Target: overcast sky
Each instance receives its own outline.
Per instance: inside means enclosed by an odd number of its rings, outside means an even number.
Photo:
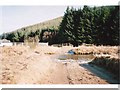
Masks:
[[[61,16],[63,16],[65,11],[67,7],[68,6],[5,6],[3,7],[0,7],[0,12],[1,10],[1,8],[2,8],[2,14],[0,13],[0,21],[1,19],[0,27],[3,27],[1,28],[0,29],[0,34],[7,32],[13,31],[17,29],[21,28],[25,26],[29,26],[30,25],[35,24],[48,20]],[[81,6],[75,6],[73,7],[78,8],[83,7]]]

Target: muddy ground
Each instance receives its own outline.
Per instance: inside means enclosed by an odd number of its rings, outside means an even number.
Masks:
[[[31,49],[27,46],[15,46],[9,47],[5,46],[7,47],[0,47],[0,64],[1,62],[0,69],[0,83],[3,84],[101,84],[118,83],[118,81],[116,80],[114,75],[113,75],[109,72],[105,70],[93,65],[89,65],[88,62],[79,62],[79,60],[75,60],[73,61],[69,60],[67,61],[58,59],[58,56],[67,52],[68,50],[73,49],[75,48],[71,47],[63,47],[57,48],[59,47],[45,46],[38,46],[34,49]]]

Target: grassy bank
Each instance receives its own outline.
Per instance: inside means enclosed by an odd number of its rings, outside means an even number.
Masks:
[[[119,53],[118,48],[118,46],[94,46],[96,45],[88,46],[83,45],[81,46],[80,46],[72,50],[76,53],[75,54],[79,55],[82,54],[89,54],[100,55],[104,55],[102,54],[106,55],[110,55],[115,56]]]
[[[76,53],[75,54],[79,55],[84,54],[82,55],[93,54],[95,57],[92,62],[89,63],[91,64],[95,64],[96,65],[104,68],[116,75],[118,78],[119,74],[119,72],[120,66],[119,68],[120,63],[119,54],[120,53],[119,50],[118,46],[79,46],[79,47],[72,50]]]
[[[104,68],[111,72],[117,76],[117,79],[119,77],[119,73],[120,67],[119,68],[120,63],[120,59],[118,58],[109,57],[105,57],[101,56],[102,57],[95,57],[95,59],[91,62],[89,63],[91,64],[95,64],[96,65]]]

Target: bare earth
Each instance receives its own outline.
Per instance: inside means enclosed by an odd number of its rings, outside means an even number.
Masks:
[[[0,63],[3,65],[0,65],[0,71],[1,81],[0,79],[1,84],[101,84],[116,83],[117,81],[113,79],[110,73],[96,67],[88,65],[87,63],[81,63],[77,61],[69,62],[63,62],[57,59],[57,56],[64,53],[73,48],[74,47],[61,47],[61,48],[49,46],[39,46],[35,49],[30,49],[29,47],[21,46],[14,46],[10,47],[0,47]],[[54,53],[54,55],[50,55],[46,53]]]

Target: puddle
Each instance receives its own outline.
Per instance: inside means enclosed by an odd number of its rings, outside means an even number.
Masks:
[[[72,60],[70,59],[75,60],[91,60],[95,57],[92,55],[80,55],[68,54],[63,54],[65,55],[61,55],[57,58],[60,60]]]

